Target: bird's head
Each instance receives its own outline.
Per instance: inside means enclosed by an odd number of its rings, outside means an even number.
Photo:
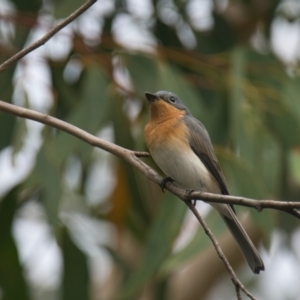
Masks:
[[[170,92],[164,91],[160,91],[153,94],[148,92],[145,93],[148,103],[149,103],[151,119],[161,119],[169,118],[176,115],[184,115],[189,112],[188,109],[179,98],[178,96]]]

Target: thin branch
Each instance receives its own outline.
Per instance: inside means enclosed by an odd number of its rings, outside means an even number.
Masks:
[[[186,205],[190,208],[200,223],[211,240],[219,256],[225,265],[231,277],[232,282],[235,285],[237,298],[241,299],[240,291],[242,291],[251,299],[255,299],[253,295],[246,289],[238,279],[219,246],[218,242],[198,212],[192,204],[190,200],[194,200],[201,199],[206,202],[216,202],[241,205],[256,208],[259,212],[264,208],[269,208],[281,210],[292,214],[299,218],[300,214],[298,210],[300,207],[300,202],[289,202],[269,200],[257,200],[241,197],[227,196],[196,191],[189,193],[173,184],[169,182],[166,185],[166,189],[184,201]],[[93,146],[100,148],[125,160],[142,173],[146,177],[159,185],[163,179],[159,174],[138,158],[150,156],[147,152],[136,152],[126,149],[97,137],[75,126],[51,116],[1,101],[0,102],[0,110],[4,111],[23,118],[29,119],[54,127],[70,134],[80,139]]]
[[[102,149],[128,161],[149,179],[158,184],[160,184],[163,178],[159,174],[138,158],[139,157],[148,157],[150,153],[146,152],[133,151],[123,148],[112,143],[99,138],[75,126],[51,116],[32,110],[24,108],[2,101],[0,101],[0,110],[4,111],[23,118],[29,119],[48,125],[66,132],[86,142],[91,145]],[[200,191],[194,191],[190,193],[186,193],[186,191],[167,181],[166,185],[166,189],[184,201],[195,200],[201,199],[205,202],[220,203],[224,203],[240,205],[257,209],[259,212],[266,208],[275,209],[294,214],[298,218],[300,218],[300,202],[291,202],[272,200],[256,200],[243,197],[231,196],[208,193]]]
[[[23,49],[10,58],[0,65],[0,73],[10,66],[12,64],[39,47],[43,45],[59,31],[74,20],[80,15],[84,12],[96,2],[98,0],[89,0],[79,8],[65,19],[65,20],[58,24],[54,27],[46,34],[40,39],[31,45]]]
[[[223,203],[225,202],[229,204],[241,205],[243,206],[255,208],[259,212],[266,208],[280,210],[288,213],[294,216],[300,220],[300,213],[298,209],[300,208],[300,202],[283,201],[271,200],[256,200],[248,198],[243,197],[231,196],[220,195],[208,193],[200,191],[194,191],[189,194],[186,193],[184,197],[187,200],[198,200],[200,199],[205,202],[210,202]]]
[[[148,152],[134,151],[133,151],[136,157],[150,157],[150,153]]]
[[[238,300],[242,299],[240,294],[240,290],[242,290],[249,298],[253,300],[257,300],[244,286],[240,281],[236,275],[230,264],[227,259],[219,245],[219,244],[215,237],[211,231],[202,217],[201,217],[196,208],[192,203],[191,201],[185,201],[186,204],[193,213],[203,228],[205,232],[212,242],[214,246],[219,257],[223,262],[230,275],[232,281],[235,287],[236,291],[237,298]]]

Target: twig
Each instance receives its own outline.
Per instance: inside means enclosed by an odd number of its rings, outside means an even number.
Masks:
[[[23,118],[29,119],[48,125],[66,132],[86,142],[91,145],[102,149],[128,161],[149,179],[158,184],[160,184],[163,178],[159,174],[138,158],[139,157],[148,157],[150,153],[146,152],[133,151],[123,148],[112,143],[99,138],[75,126],[51,116],[32,110],[24,108],[2,101],[0,101],[0,110],[4,111]],[[300,219],[300,202],[291,202],[272,200],[256,200],[244,197],[230,196],[208,193],[200,191],[194,191],[190,193],[186,193],[186,191],[167,181],[166,188],[168,190],[185,202],[189,200],[198,200],[200,199],[206,202],[220,203],[224,203],[240,205],[257,209],[259,212],[266,208],[279,210],[291,213]]]
[[[203,228],[205,232],[212,242],[220,259],[222,260],[229,273],[236,290],[237,299],[240,300],[242,299],[240,294],[240,290],[242,290],[249,298],[253,300],[257,300],[244,286],[237,277],[235,273],[223,252],[219,245],[219,244],[215,237],[211,231],[202,217],[201,217],[196,208],[192,203],[191,201],[185,201],[186,204],[196,217]]]
[[[142,173],[146,177],[159,185],[163,179],[159,174],[138,158],[150,156],[148,152],[137,152],[126,149],[97,137],[75,126],[51,116],[1,101],[0,102],[0,110],[4,111],[23,118],[29,119],[54,127],[70,134],[80,139],[93,146],[100,148],[125,160]],[[269,208],[281,210],[292,214],[299,218],[300,214],[297,209],[300,208],[300,202],[289,202],[269,200],[256,200],[247,198],[231,196],[227,196],[196,191],[189,193],[173,184],[168,182],[165,188],[184,201],[186,205],[190,208],[198,220],[213,243],[219,256],[224,263],[231,277],[231,279],[236,288],[237,299],[241,299],[240,289],[251,299],[255,299],[253,295],[249,293],[238,279],[229,263],[221,250],[217,241],[198,212],[192,204],[190,200],[194,200],[201,199],[206,202],[216,202],[241,205],[256,208],[259,212],[264,208]]]
[[[211,202],[224,203],[240,205],[255,208],[260,213],[264,208],[281,210],[294,216],[300,220],[300,213],[298,209],[300,208],[300,202],[279,201],[275,200],[256,200],[248,198],[242,197],[232,196],[228,196],[212,194],[200,191],[194,191],[189,194],[186,193],[185,198],[187,200],[197,200],[201,199],[205,202]]]
[[[0,65],[0,73],[7,68],[12,64],[20,59],[37,48],[43,45],[53,36],[59,31],[74,20],[75,19],[84,12],[98,0],[89,0],[79,8],[65,19],[65,20],[58,24],[54,27],[46,34],[40,39],[31,45],[23,49],[10,58]]]
[[[150,157],[150,154],[148,152],[134,151],[133,151],[136,157]]]

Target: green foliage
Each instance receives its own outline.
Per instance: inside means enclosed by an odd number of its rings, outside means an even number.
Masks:
[[[148,119],[144,91],[169,90],[177,94],[189,108],[193,115],[202,121],[209,133],[232,194],[260,199],[271,199],[299,200],[300,190],[300,108],[299,104],[300,84],[299,73],[291,67],[286,72],[286,66],[269,51],[258,51],[250,46],[251,38],[259,29],[266,45],[270,44],[269,29],[276,17],[279,0],[273,2],[263,15],[256,13],[261,10],[254,2],[240,1],[244,11],[237,12],[239,19],[226,15],[234,5],[234,1],[227,1],[229,10],[215,10],[211,16],[214,26],[207,30],[196,29],[188,13],[189,1],[153,1],[152,17],[138,17],[126,1],[116,1],[107,12],[100,12],[95,26],[99,26],[99,37],[91,38],[90,32],[84,32],[84,16],[75,21],[69,32],[65,32],[61,35],[70,39],[70,51],[63,57],[52,49],[41,59],[49,73],[51,81],[49,89],[52,100],[48,113],[95,135],[103,135],[123,147],[134,150],[146,150],[143,137],[143,129]],[[52,238],[59,244],[62,261],[62,275],[51,299],[139,299],[143,296],[148,299],[167,300],[173,275],[211,246],[201,227],[179,251],[173,252],[173,245],[182,228],[186,209],[183,203],[168,193],[163,194],[160,189],[123,161],[110,157],[68,134],[45,126],[41,135],[41,144],[28,174],[21,179],[18,188],[13,188],[0,200],[0,299],[8,300],[47,299],[48,289],[31,282],[19,258],[19,247],[12,232],[22,201],[42,204],[45,214],[42,219],[49,225]],[[11,0],[17,16],[9,21],[15,32],[9,35],[0,23],[1,48],[0,59],[4,61],[25,46],[34,29],[38,27],[45,11],[41,9],[42,1]],[[0,151],[11,147],[15,164],[31,133],[28,122],[0,111]],[[271,235],[275,228],[279,228],[289,235],[299,228],[297,222],[289,215],[272,211],[257,212],[250,209],[250,220],[261,229],[257,242],[263,241],[268,249]],[[149,31],[156,43],[152,49],[146,51],[129,49],[116,40],[116,19],[126,17]],[[106,221],[114,233],[103,242],[80,245],[78,241],[88,241],[87,235],[72,229],[73,224],[66,224],[64,214],[81,214],[93,224],[93,230],[100,233]],[[21,85],[16,91],[16,64],[0,74],[0,100],[10,102],[24,94],[26,107],[34,108],[32,94]],[[112,267],[107,273],[103,282],[95,283],[89,262],[93,248],[110,254]],[[83,1],[53,1],[53,18],[60,19],[74,11]],[[222,238],[227,230],[218,214],[209,212],[204,218],[217,237]],[[99,1],[89,9],[96,15],[106,1]],[[78,74],[69,67],[74,63],[80,65]],[[207,286],[207,293],[220,277],[217,273],[214,281]],[[157,169],[151,158],[144,158],[145,162]],[[107,172],[94,175],[98,166]],[[195,42],[194,49],[187,41],[189,36]],[[121,69],[124,82],[117,80]],[[205,299],[206,295],[195,295],[195,299]],[[38,95],[43,105],[45,95]],[[46,3],[47,14],[51,14]],[[220,299],[224,292],[220,288]]]
[[[88,269],[87,258],[85,254],[80,250],[72,240],[66,228],[62,229],[62,244],[64,264],[64,270],[62,286],[62,300],[85,300],[90,299],[89,292],[89,274]]]
[[[209,247],[211,242],[208,237],[203,237],[203,230],[204,229],[200,228],[188,244],[182,249],[176,253],[173,254],[166,259],[164,261],[160,268],[159,275],[162,276],[167,276],[169,275],[181,266],[182,266],[187,262],[194,257],[199,253],[208,247]],[[216,214],[210,213],[206,219],[206,221],[211,229],[214,233],[217,238],[222,235],[226,229],[219,220],[219,216]]]
[[[12,231],[13,218],[18,208],[17,201],[18,203],[18,188],[14,188],[3,198],[0,204],[0,217],[1,221],[0,232],[0,256],[2,257],[0,265],[0,284],[3,295],[3,299],[21,299],[28,300],[30,299],[27,287],[25,283],[23,269],[20,263],[18,252],[15,242],[13,238]]]
[[[174,196],[167,196],[161,204],[158,215],[154,219],[148,238],[146,239],[144,251],[142,258],[141,264],[136,272],[131,275],[125,282],[123,292],[122,290],[117,298],[124,299],[129,299],[136,298],[137,294],[147,282],[152,279],[157,272],[160,266],[166,259],[171,250],[172,243],[179,232],[184,215],[186,210],[183,203],[174,199]]]

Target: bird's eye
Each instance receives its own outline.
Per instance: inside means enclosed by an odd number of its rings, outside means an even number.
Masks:
[[[173,103],[177,102],[176,101],[175,97],[171,96],[170,99],[171,102]]]

